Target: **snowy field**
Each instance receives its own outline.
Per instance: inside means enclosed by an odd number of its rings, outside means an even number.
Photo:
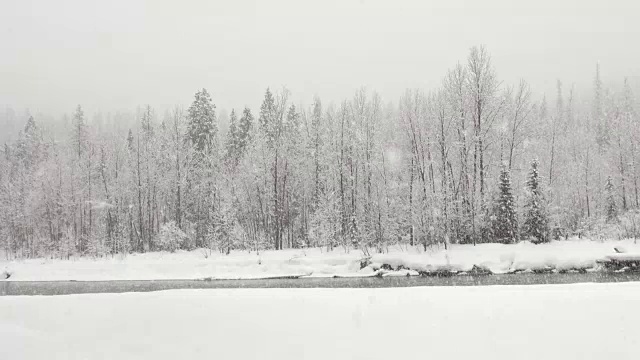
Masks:
[[[176,290],[148,293],[0,297],[0,359],[278,359],[282,360],[319,359],[323,360],[348,359],[520,359],[640,359],[640,309],[640,283],[559,285],[369,289],[243,289],[221,290]]]
[[[37,280],[140,280],[165,279],[199,279],[203,278],[240,279],[297,275],[320,277],[333,276],[370,276],[383,264],[391,265],[395,270],[400,266],[414,270],[385,274],[390,275],[417,275],[417,271],[432,271],[445,270],[457,272],[470,271],[475,265],[499,273],[550,268],[560,270],[581,269],[592,270],[597,268],[596,260],[615,254],[614,247],[624,250],[629,257],[640,253],[640,245],[633,240],[609,241],[570,240],[537,245],[526,242],[513,245],[494,244],[466,245],[453,245],[447,250],[441,247],[429,249],[425,252],[420,248],[395,248],[384,254],[372,254],[369,265],[361,270],[361,262],[366,258],[360,250],[345,251],[339,248],[329,252],[317,249],[266,251],[259,254],[246,252],[233,252],[229,255],[199,250],[189,252],[132,254],[95,259],[91,258],[81,258],[68,260],[52,259],[35,259],[12,261],[0,261],[0,273],[8,273],[12,281]]]

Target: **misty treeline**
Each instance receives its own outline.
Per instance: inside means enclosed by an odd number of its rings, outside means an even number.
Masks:
[[[534,98],[526,81],[507,85],[499,80],[487,51],[481,47],[472,48],[466,61],[451,68],[434,91],[407,90],[397,103],[385,103],[377,94],[361,90],[338,104],[326,104],[316,97],[309,107],[294,106],[286,89],[265,92],[260,109],[234,109],[229,116],[228,131],[220,133],[215,102],[204,88],[197,92],[191,104],[158,115],[150,106],[140,108],[133,121],[123,114],[97,115],[90,121],[81,106],[62,121],[52,125],[30,116],[16,140],[5,144],[0,162],[0,241],[10,257],[90,255],[161,250],[205,248],[223,251],[319,247],[384,251],[389,245],[420,245],[530,240],[542,241],[578,233],[593,219],[606,217],[615,222],[615,212],[639,208],[638,171],[640,131],[631,90],[625,79],[623,90],[612,91],[604,88],[596,65],[590,97],[577,100],[572,87],[558,81],[556,95]]]

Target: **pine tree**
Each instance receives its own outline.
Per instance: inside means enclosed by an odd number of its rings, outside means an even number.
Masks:
[[[499,191],[495,200],[492,221],[492,234],[498,242],[505,243],[514,243],[517,239],[517,232],[518,226],[517,221],[517,217],[515,209],[515,203],[511,185],[510,173],[507,168],[503,166],[500,173],[499,184]]]
[[[309,142],[312,147],[314,173],[313,182],[314,180],[313,189],[313,204],[314,208],[317,207],[320,199],[321,187],[321,164],[320,164],[322,144],[322,105],[320,100],[317,96],[314,101],[311,119],[311,138]]]
[[[207,246],[207,232],[213,211],[215,211],[216,197],[219,190],[217,180],[218,171],[216,171],[218,160],[217,153],[218,147],[215,108],[210,96],[205,88],[195,94],[195,98],[188,110],[187,119],[187,138],[192,148],[191,163],[190,170],[187,176],[188,180],[188,186],[185,193],[185,210],[184,219],[192,224],[194,229],[195,247]]]
[[[259,119],[258,119],[260,128],[266,136],[267,141],[270,147],[274,147],[274,143],[278,134],[278,129],[279,125],[277,120],[277,111],[274,97],[269,88],[267,88],[260,110]]]
[[[130,152],[133,152],[135,149],[134,141],[134,137],[131,129],[129,129],[127,137],[127,147]]]
[[[148,105],[147,105],[141,119],[141,126],[146,140],[150,138],[154,135],[153,120],[154,113],[153,112],[152,108]]]
[[[73,117],[73,124],[74,128],[73,133],[73,140],[79,159],[82,155],[84,149],[85,150],[87,138],[87,131],[84,116],[84,112],[79,104]]]
[[[253,125],[254,118],[249,108],[245,106],[245,108],[239,122],[237,130],[238,136],[238,148],[240,154],[244,154],[245,151],[251,140]]]
[[[594,80],[594,97],[592,111],[592,117],[596,127],[596,141],[600,148],[605,148],[610,145],[610,136],[611,136],[608,122],[605,114],[603,110],[604,92],[600,75],[600,69],[599,64],[596,64],[596,72]]]
[[[215,112],[215,107],[209,94],[206,89],[196,92],[194,101],[188,110],[188,121],[187,128],[188,136],[194,149],[201,155],[209,154],[212,150],[217,132]]]
[[[531,169],[526,183],[528,192],[525,207],[524,220],[522,234],[525,239],[530,239],[535,243],[540,243],[548,241],[548,218],[545,206],[545,200],[541,187],[538,168],[539,164],[537,158],[531,162]]]
[[[227,158],[235,164],[238,160],[239,140],[239,133],[237,123],[237,117],[233,108],[230,115],[230,120],[229,129],[227,134],[226,149],[226,154]]]
[[[16,156],[22,160],[23,164],[28,171],[31,171],[46,153],[43,148],[43,141],[42,134],[32,115],[28,119],[23,132],[20,133],[16,142]]]
[[[300,115],[301,114],[297,113],[295,105],[292,104],[289,108],[287,115],[286,132],[287,130],[288,135],[300,135],[297,134],[300,127]],[[295,138],[291,140],[299,140]]]
[[[617,217],[618,213],[617,208],[615,197],[615,190],[611,176],[608,176],[605,187],[606,197],[606,212],[607,222],[613,222],[617,221]]]

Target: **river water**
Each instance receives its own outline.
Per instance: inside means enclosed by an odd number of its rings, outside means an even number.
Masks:
[[[252,280],[150,280],[102,281],[0,281],[0,296],[25,295],[53,295],[101,293],[144,292],[174,289],[256,288],[374,288],[397,287],[434,286],[479,286],[502,285],[557,284],[583,283],[590,282],[619,282],[640,281],[640,272],[627,272],[623,273],[607,272],[593,272],[591,273],[549,273],[545,274],[527,273],[496,275],[460,275],[445,277],[397,277],[333,278],[266,279]]]

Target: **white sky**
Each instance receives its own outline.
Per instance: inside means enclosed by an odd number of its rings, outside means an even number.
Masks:
[[[368,0],[316,1],[94,1],[0,0],[0,106],[10,106],[17,110],[55,113],[70,112],[81,103],[87,112],[129,110],[148,103],[160,110],[175,104],[188,105],[195,91],[206,86],[219,108],[250,106],[257,110],[266,87],[288,86],[295,102],[310,103],[316,93],[326,102],[338,101],[351,96],[360,85],[376,90],[388,101],[396,101],[406,88],[431,89],[438,85],[445,72],[459,61],[464,62],[471,46],[485,44],[492,55],[499,77],[507,83],[514,83],[520,76],[529,81],[537,92],[553,92],[556,78],[585,87],[590,86],[596,62],[600,62],[604,81],[621,81],[623,76],[640,77],[640,1],[501,0],[481,1],[372,1]]]

